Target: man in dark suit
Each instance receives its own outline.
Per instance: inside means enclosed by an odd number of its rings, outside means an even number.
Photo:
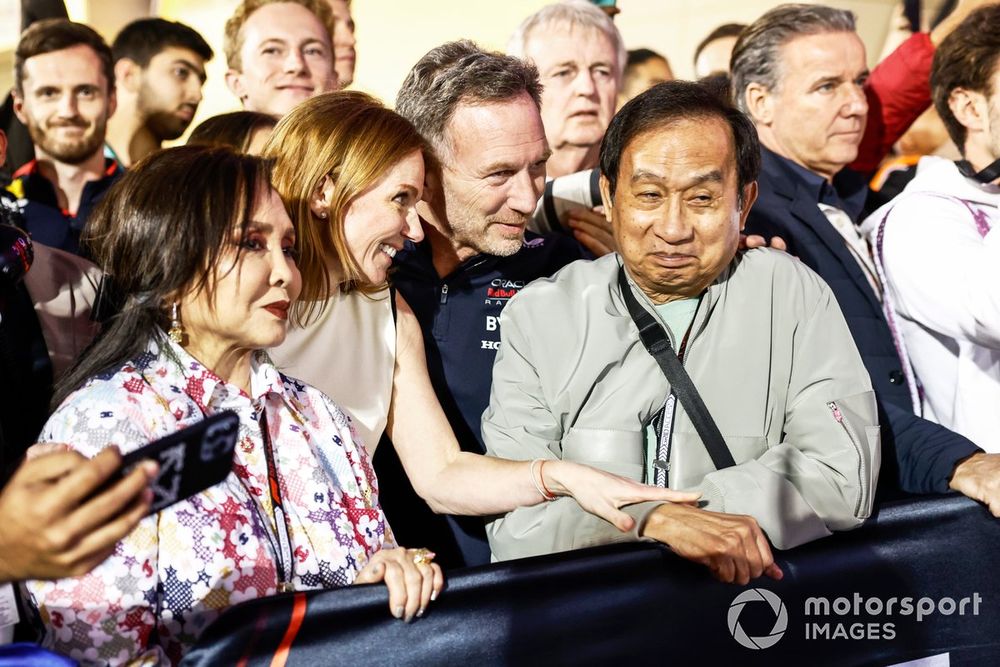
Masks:
[[[855,226],[867,191],[865,177],[846,167],[856,160],[870,109],[865,89],[868,76],[864,46],[856,32],[852,13],[823,6],[784,5],[765,14],[743,32],[732,54],[733,87],[737,105],[754,120],[763,146],[759,197],[748,217],[746,233],[783,237],[790,251],[823,277],[835,293],[872,380],[879,402],[884,454],[883,481],[893,483],[890,463],[897,461],[899,486],[905,491],[923,493],[956,490],[989,504],[1000,492],[1000,456],[984,454],[974,443],[915,414],[919,407],[919,381],[896,352],[896,333],[891,330],[882,312],[881,285],[868,248]]]

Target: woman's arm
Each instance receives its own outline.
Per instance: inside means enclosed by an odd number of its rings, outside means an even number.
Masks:
[[[421,330],[413,312],[403,298],[397,294],[397,352],[387,430],[413,487],[435,512],[462,515],[489,515],[506,513],[518,507],[538,504],[544,500],[536,485],[543,484],[555,495],[572,495],[587,510],[609,521],[622,530],[630,530],[634,522],[632,518],[618,509],[622,506],[649,500],[684,502],[697,499],[698,494],[682,493],[641,484],[586,466],[559,460],[550,460],[540,467],[543,478],[534,477],[529,461],[510,461],[462,451],[432,387],[428,374]]]

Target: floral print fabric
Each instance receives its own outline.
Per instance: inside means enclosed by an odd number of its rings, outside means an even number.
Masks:
[[[346,414],[318,390],[279,373],[261,352],[254,356],[251,372],[251,397],[226,383],[165,337],[148,345],[147,352],[115,372],[93,378],[60,406],[45,426],[40,441],[64,442],[89,457],[113,443],[125,453],[228,408],[238,413],[241,424],[232,473],[222,483],[143,520],[106,561],[84,577],[29,584],[47,627],[46,646],[88,664],[176,664],[204,628],[225,609],[244,600],[275,594],[277,586],[276,536],[258,415],[265,409],[294,555],[292,586],[297,590],[348,586],[373,553],[394,543],[377,500],[377,485],[368,457]]]

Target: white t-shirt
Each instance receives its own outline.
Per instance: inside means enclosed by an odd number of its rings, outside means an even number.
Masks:
[[[320,317],[301,329],[291,324],[285,343],[268,351],[276,366],[284,373],[317,387],[348,413],[369,454],[373,454],[386,425],[390,405],[396,350],[396,335],[389,290],[387,289],[372,295],[338,293],[330,299]]]

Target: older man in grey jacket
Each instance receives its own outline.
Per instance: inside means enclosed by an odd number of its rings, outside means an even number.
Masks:
[[[780,578],[768,540],[782,550],[861,524],[870,513],[879,464],[879,434],[872,386],[836,301],[826,284],[797,260],[777,251],[755,250],[737,255],[740,232],[755,196],[760,149],[751,122],[703,87],[686,81],[657,85],[627,104],[613,120],[601,149],[601,191],[620,252],[593,262],[574,262],[550,279],[537,281],[513,298],[501,317],[501,344],[495,366],[491,402],[481,425],[489,453],[513,459],[572,459],[645,481],[702,492],[700,506],[648,502],[625,508],[637,522],[631,538],[660,541],[684,557],[704,564],[721,580],[743,584],[762,574]],[[492,522],[488,531],[494,556],[502,560],[628,539],[611,525],[583,511],[572,499],[564,498],[514,511]],[[661,325],[702,399],[735,465],[718,469],[685,407],[640,338],[620,285]]]

